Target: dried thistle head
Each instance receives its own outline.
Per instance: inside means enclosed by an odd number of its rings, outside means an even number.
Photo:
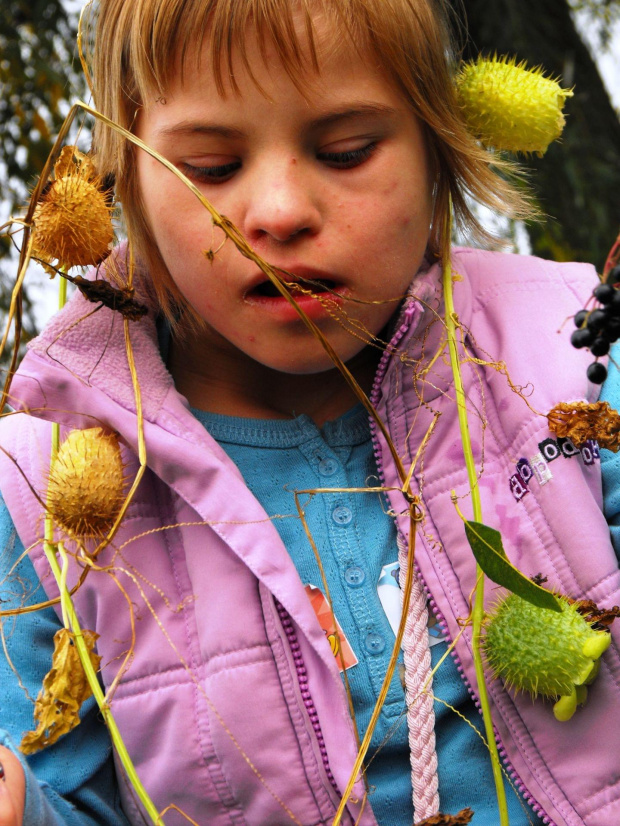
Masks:
[[[457,79],[457,93],[469,129],[487,148],[543,155],[551,142],[559,137],[566,121],[562,112],[565,100],[573,94],[571,90],[562,89],[555,80],[545,77],[540,67],[529,71],[522,62],[518,64],[514,58],[494,56],[490,58],[479,57],[476,61],[463,65]]]
[[[65,146],[54,168],[54,178],[37,205],[33,219],[33,255],[41,260],[50,274],[54,275],[54,269],[50,266],[55,260],[57,267],[67,270],[75,266],[98,265],[109,253],[114,241],[114,233],[111,216],[113,208],[109,196],[90,158],[72,146]]]
[[[569,438],[579,449],[589,439],[597,441],[600,447],[616,452],[620,449],[620,414],[611,407],[608,402],[601,401],[592,403],[578,401],[570,403],[560,403],[551,409],[547,416],[549,423],[549,429],[560,437]]]
[[[47,507],[56,524],[70,535],[81,537],[104,537],[114,524],[124,501],[124,467],[116,434],[104,432],[101,427],[82,430],[73,430],[62,443],[50,470],[47,495]]]

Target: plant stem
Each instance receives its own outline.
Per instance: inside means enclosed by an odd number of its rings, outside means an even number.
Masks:
[[[64,588],[61,588],[61,602],[64,616],[68,619],[67,629],[72,632],[75,645],[89,685],[109,731],[114,746],[129,780],[149,817],[156,826],[165,826],[164,822],[141,782],[130,757],[106,699],[91,660],[89,651],[66,584],[66,569],[68,565],[68,559],[62,543],[55,545],[48,540],[48,528],[47,523],[52,521],[49,517],[46,521],[46,530],[45,553],[59,587],[65,582]],[[56,549],[61,557],[63,565],[61,570],[56,555]],[[58,428],[56,423],[53,427]]]
[[[466,399],[460,369],[456,338],[456,328],[452,286],[452,272],[449,250],[443,261],[443,286],[445,305],[445,317],[451,366],[453,374],[461,439],[471,494],[474,520],[482,523],[482,513],[476,468],[472,449],[467,416]],[[480,646],[482,622],[484,614],[484,576],[480,567],[476,564],[476,586],[472,614],[473,637],[472,642],[474,663],[481,708],[490,755],[500,818],[500,826],[509,826],[509,819],[501,765],[494,730],[483,666]]]
[[[392,653],[377,701],[374,707],[366,732],[359,749],[355,764],[333,820],[330,826],[340,826],[343,814],[352,792],[356,780],[362,769],[363,761],[367,753],[373,733],[390,686],[401,647],[407,618],[407,611],[410,601],[414,578],[414,563],[416,528],[412,507],[410,507],[410,524],[407,569],[405,583],[403,591],[403,610]]]
[[[67,584],[68,565],[69,561],[62,542],[54,543],[54,522],[48,510],[45,517],[44,536],[44,551],[59,588],[64,626],[73,633],[73,640],[88,682],[111,736],[112,742],[122,764],[128,779],[147,813],[155,826],[165,826],[163,820],[139,778],[108,704],[92,663],[90,656]],[[51,455],[50,460],[52,467],[59,448],[60,435],[59,423],[52,423]],[[59,288],[59,310],[63,307],[66,301],[67,285],[66,279],[61,278]],[[58,564],[57,551],[62,561],[62,567]]]

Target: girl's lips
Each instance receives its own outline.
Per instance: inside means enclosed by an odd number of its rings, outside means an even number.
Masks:
[[[287,274],[282,277],[293,299],[310,318],[316,318],[329,314],[329,311],[341,306],[344,298],[349,292],[345,285],[318,274],[313,273],[300,276],[294,280]],[[281,294],[270,280],[264,278],[246,291],[244,298],[245,302],[277,316],[281,320],[299,320],[299,315],[292,304]]]

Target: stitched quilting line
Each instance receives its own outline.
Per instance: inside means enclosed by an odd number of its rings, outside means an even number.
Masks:
[[[544,792],[557,810],[566,818],[566,803],[570,806],[573,815],[579,817],[573,806],[568,801],[550,772],[537,744],[530,734],[520,711],[511,696],[496,685],[491,684],[489,688],[495,707],[502,710],[500,714],[513,739],[518,745],[519,754],[531,773],[535,781]],[[500,751],[503,760],[507,762],[513,773],[518,776],[518,773],[512,764],[500,738]],[[521,779],[522,788],[531,796],[531,793]],[[561,799],[554,790],[561,791]],[[528,743],[527,748],[524,744],[526,735]],[[548,822],[553,823],[547,814]]]
[[[180,664],[146,674],[143,674],[125,678],[115,693],[115,698],[133,696],[137,693],[144,693],[156,690],[164,690],[172,686],[180,686],[188,684],[194,684],[195,680],[188,674],[185,666]],[[224,665],[213,671],[209,671],[212,660],[195,667],[194,672],[202,679],[207,680],[239,668],[259,666],[270,662],[270,647],[265,644],[258,644],[244,649],[237,649],[242,651],[262,650],[266,656],[238,663]],[[155,685],[143,691],[130,692],[124,689],[135,687],[137,684],[158,678],[165,678],[175,672],[186,675],[185,679],[172,680],[168,682],[163,682],[159,685]],[[215,655],[219,658],[226,655]]]
[[[568,288],[580,300],[583,296],[575,292],[575,284],[579,285],[583,283],[578,277],[570,281],[562,277],[562,283],[558,283],[553,277],[532,279],[524,283],[515,275],[514,280],[510,277],[494,286],[479,291],[473,296],[472,309],[472,315],[485,310],[489,302],[501,297],[506,292],[519,292],[528,294],[538,286],[548,289],[554,288],[562,293]]]
[[[588,814],[592,814],[602,811],[609,806],[613,805],[620,797],[620,778],[613,783],[607,784],[597,791],[587,796],[583,799],[586,806],[595,798],[603,794],[608,794],[612,789],[616,792],[611,800],[605,800],[605,802],[589,810]]]
[[[589,586],[589,591],[593,591],[604,585],[608,580],[612,580],[618,576],[618,571],[612,571],[599,579]],[[610,599],[614,599],[620,596],[620,584],[608,595]]]

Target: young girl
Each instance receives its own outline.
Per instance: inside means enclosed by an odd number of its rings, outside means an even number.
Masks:
[[[106,126],[96,125],[96,154],[101,174],[114,173],[131,245],[114,251],[97,277],[126,277],[133,266],[149,316],[132,322],[77,295],[31,346],[10,391],[17,414],[3,419],[1,487],[3,498],[2,608],[7,611],[41,603],[58,595],[43,549],[43,517],[52,421],[68,431],[99,426],[120,437],[128,481],[139,471],[141,415],[148,468],[114,539],[87,568],[74,543],[68,582],[82,627],[97,632],[102,677],[115,720],[143,784],[166,824],[282,826],[332,824],[388,666],[407,561],[408,509],[398,462],[409,473],[417,523],[414,582],[405,634],[404,661],[390,684],[367,757],[340,822],[400,826],[471,807],[475,826],[499,823],[488,750],[481,738],[468,614],[476,567],[451,492],[469,516],[468,486],[446,345],[441,277],[449,203],[467,228],[477,228],[465,192],[500,212],[515,212],[520,200],[489,167],[489,159],[464,127],[455,99],[444,11],[436,0],[99,0],[93,76],[96,106],[181,170],[271,265],[377,410],[386,432],[372,422],[322,344],[256,263],[213,227],[201,202],[167,167]],[[584,358],[556,330],[585,303],[597,279],[590,268],[472,250],[453,251],[455,309],[469,360],[463,372],[485,521],[501,530],[509,559],[529,576],[546,575],[548,587],[610,607],[618,599],[620,576],[601,507],[599,458],[551,435],[545,413],[558,402],[596,396],[586,380]],[[84,703],[80,726],[26,760],[16,746],[33,727],[32,704],[49,669],[60,614],[51,606],[3,619],[1,826],[148,823],[120,762],[115,773],[108,735],[92,699]],[[616,642],[606,653],[587,703],[568,723],[555,720],[547,703],[511,694],[496,680],[489,687],[505,771],[511,825],[610,826],[620,820],[620,663]],[[127,326],[140,389],[140,410],[127,357]]]

